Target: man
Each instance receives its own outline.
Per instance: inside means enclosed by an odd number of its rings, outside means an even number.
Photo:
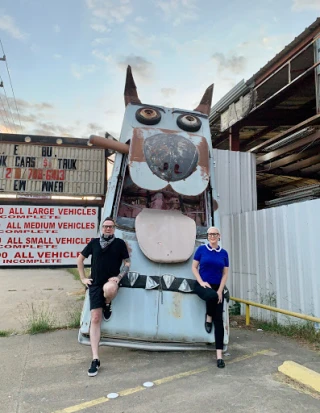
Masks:
[[[115,227],[115,223],[113,219],[109,217],[104,220],[102,227],[101,237],[92,239],[77,258],[77,265],[81,281],[89,290],[91,318],[90,331],[90,340],[93,360],[87,374],[92,377],[97,375],[100,364],[98,353],[100,338],[101,334],[100,329],[102,317],[108,322],[112,314],[111,303],[117,294],[119,287],[119,283],[124,276],[129,271],[130,265],[130,261],[128,251],[124,240],[114,237]],[[91,278],[86,278],[84,270],[84,260],[92,255],[91,266]],[[123,269],[119,271],[123,263]]]

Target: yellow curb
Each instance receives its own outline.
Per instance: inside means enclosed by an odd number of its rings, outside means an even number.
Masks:
[[[310,369],[292,361],[285,361],[282,365],[278,367],[279,372],[284,374],[294,380],[320,393],[320,374]]]

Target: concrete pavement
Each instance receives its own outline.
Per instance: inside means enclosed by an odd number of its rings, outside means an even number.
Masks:
[[[77,344],[77,330],[61,330],[32,336],[24,334],[0,338],[0,413],[69,413],[81,411],[87,413],[104,413],[109,410],[115,413],[128,412],[136,413],[153,412],[162,413],[225,412],[316,412],[320,412],[320,394],[303,387],[277,371],[285,361],[295,362],[320,374],[320,353],[301,346],[295,341],[264,332],[250,331],[239,328],[232,328],[225,369],[217,369],[213,352],[152,352],[106,347],[100,348],[101,368],[97,377],[89,378],[87,372],[91,359],[90,348]],[[33,302],[37,307],[47,305],[62,325],[66,325],[70,308],[81,305],[79,298],[83,291],[80,283],[64,270],[39,270],[0,270],[0,308],[2,313],[0,330],[23,330],[21,318]],[[112,401],[106,396],[114,392],[121,395]],[[155,385],[149,389],[143,386],[145,381],[152,381]]]
[[[101,413],[111,409],[114,413],[127,412],[163,412],[192,413],[196,411],[243,412],[320,412],[320,395],[307,390],[296,387],[278,372],[278,368],[285,360],[291,360],[320,372],[320,354],[299,346],[296,342],[262,332],[233,329],[231,343],[229,348],[230,356],[226,356],[226,369],[217,369],[211,352],[149,352],[107,347],[100,348],[101,368],[97,377],[90,378],[86,375],[90,360],[90,348],[77,344],[77,330],[63,330],[32,336],[26,335],[14,336],[0,339],[0,360],[2,373],[0,377],[1,413],[68,413],[82,411],[88,413]],[[120,392],[121,396],[114,400],[108,400],[107,395],[113,392]],[[155,382],[154,388],[146,389],[142,386],[145,381]]]
[[[66,325],[72,313],[82,305],[79,299],[84,293],[84,289],[80,282],[73,277],[66,269],[11,269],[0,269],[0,330],[10,330],[16,332],[23,332],[26,328],[32,312],[32,308],[38,313],[41,311],[46,312],[55,325]]]

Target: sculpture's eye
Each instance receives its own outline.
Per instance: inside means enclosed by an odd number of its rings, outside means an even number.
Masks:
[[[177,125],[182,129],[186,131],[192,132],[196,132],[200,129],[202,124],[200,119],[197,117],[193,115],[189,114],[185,115],[180,115],[177,119]]]
[[[154,125],[160,122],[161,118],[161,114],[160,113],[157,109],[149,107],[143,107],[145,108],[141,108],[136,111],[136,118],[140,123],[148,125]]]

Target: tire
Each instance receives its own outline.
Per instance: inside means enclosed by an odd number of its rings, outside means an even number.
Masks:
[[[184,115],[180,115],[177,119],[177,124],[182,130],[192,132],[196,132],[201,128],[202,124],[201,120],[197,117],[195,115],[189,114],[182,114]]]
[[[161,119],[161,114],[159,110],[151,107],[145,107],[138,109],[135,116],[138,122],[139,122],[146,125],[155,125],[159,123]]]

